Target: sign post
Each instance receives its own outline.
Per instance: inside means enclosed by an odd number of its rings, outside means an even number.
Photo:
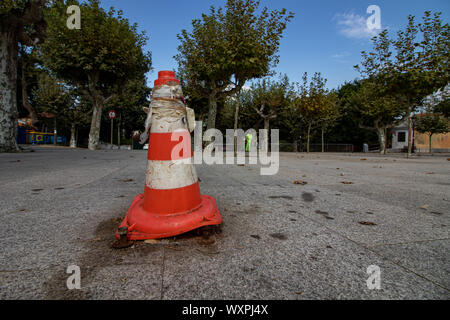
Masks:
[[[114,110],[110,110],[108,113],[109,117],[111,120],[111,145],[113,145],[113,123],[114,119],[116,116],[116,112]]]

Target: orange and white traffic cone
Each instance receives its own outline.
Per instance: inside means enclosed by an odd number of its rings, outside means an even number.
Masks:
[[[178,235],[208,225],[218,225],[222,223],[222,218],[218,210],[215,199],[207,195],[201,195],[197,175],[192,159],[193,155],[190,134],[188,127],[187,113],[180,84],[172,71],[160,71],[155,84],[146,124],[150,129],[145,189],[144,194],[139,194],[132,203],[125,218],[119,228],[122,234],[116,233],[118,239],[126,234],[127,240],[140,240],[162,238]]]

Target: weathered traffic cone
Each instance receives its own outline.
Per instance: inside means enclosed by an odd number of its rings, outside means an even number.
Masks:
[[[178,235],[206,225],[218,225],[222,223],[222,218],[217,208],[215,199],[207,195],[201,195],[197,175],[192,159],[193,155],[190,134],[187,126],[193,130],[192,121],[189,123],[180,84],[175,77],[175,73],[170,71],[160,71],[155,82],[151,102],[146,123],[146,132],[150,128],[145,190],[143,194],[136,196],[116,234],[117,239],[125,237],[129,240],[140,240],[162,238]]]

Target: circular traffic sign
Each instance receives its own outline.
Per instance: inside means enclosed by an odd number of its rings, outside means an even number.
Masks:
[[[116,112],[114,110],[110,110],[108,113],[110,119],[114,119],[116,116]]]

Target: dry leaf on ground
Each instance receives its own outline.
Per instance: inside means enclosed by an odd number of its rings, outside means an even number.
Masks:
[[[362,222],[358,222],[362,225],[375,226],[376,224],[372,222],[360,221]]]

